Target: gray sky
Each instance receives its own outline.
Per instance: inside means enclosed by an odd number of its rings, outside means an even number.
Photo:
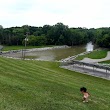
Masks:
[[[110,27],[110,12],[109,14],[110,8],[110,0],[0,0],[0,26],[1,24],[4,28],[8,27],[17,26],[27,25],[36,26],[42,26],[46,24],[53,25],[59,22],[61,22],[70,27],[82,27],[91,28],[106,27]]]

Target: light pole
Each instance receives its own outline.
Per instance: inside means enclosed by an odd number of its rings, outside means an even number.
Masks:
[[[26,49],[28,38],[27,37],[23,40],[25,40],[25,49]]]
[[[25,49],[22,49],[22,59],[25,59],[25,55],[26,49],[28,38],[28,33],[26,33],[26,38],[24,39],[24,43]]]
[[[28,38],[27,39],[28,35],[27,33],[25,40],[24,38],[25,43],[25,47],[24,54],[24,60],[25,58],[25,53],[26,55],[25,51],[26,53],[26,49]]]

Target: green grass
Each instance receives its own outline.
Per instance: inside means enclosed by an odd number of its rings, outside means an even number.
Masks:
[[[16,50],[24,49],[26,47],[22,46],[4,46],[3,51]],[[28,49],[35,48],[39,48],[48,47],[52,47],[52,45],[44,46],[28,46],[28,44],[26,48]]]
[[[107,61],[98,62],[101,63],[110,64],[110,60],[105,60]]]
[[[99,51],[94,51],[88,54],[77,57],[76,60],[81,60],[86,57],[89,58],[94,59],[98,59],[105,58],[107,55],[108,50],[97,50]]]
[[[109,110],[110,106],[110,81],[99,78],[94,77],[67,70],[60,68],[59,67],[59,63],[55,62],[34,61],[16,60],[12,59],[8,59],[0,57],[0,110]],[[89,103],[83,103],[82,100],[82,95],[79,90],[80,86],[81,87],[83,86],[87,87],[91,95],[91,97]]]

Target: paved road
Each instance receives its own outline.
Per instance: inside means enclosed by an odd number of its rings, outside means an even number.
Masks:
[[[108,71],[101,69],[94,68],[94,69],[91,67],[83,66],[85,67],[78,65],[73,65],[75,66],[71,65],[67,65],[69,66],[61,66],[61,68],[64,68],[72,71],[76,71],[81,73],[86,74],[93,76],[102,78],[110,80],[110,71]]]
[[[62,66],[60,67],[63,68],[70,70],[79,72],[85,74],[91,75],[97,77],[99,77],[110,80],[110,71],[108,71],[101,69],[91,67],[78,65],[76,64],[77,65],[72,66],[74,65]],[[95,59],[85,58],[82,60],[81,61],[81,62],[90,63],[96,63],[107,60],[110,60],[110,51],[108,52],[106,57],[101,59]]]

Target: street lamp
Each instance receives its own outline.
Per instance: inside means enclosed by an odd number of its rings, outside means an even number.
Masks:
[[[23,40],[25,40],[25,49],[26,49],[28,38],[27,37]]]
[[[27,37],[24,39],[24,43],[25,49],[22,49],[22,58],[25,59],[26,45],[27,47],[28,37],[28,31],[25,36]]]
[[[26,49],[28,38],[27,39],[28,34],[24,40],[25,42],[25,49],[24,54],[24,58],[25,60],[25,55]]]

